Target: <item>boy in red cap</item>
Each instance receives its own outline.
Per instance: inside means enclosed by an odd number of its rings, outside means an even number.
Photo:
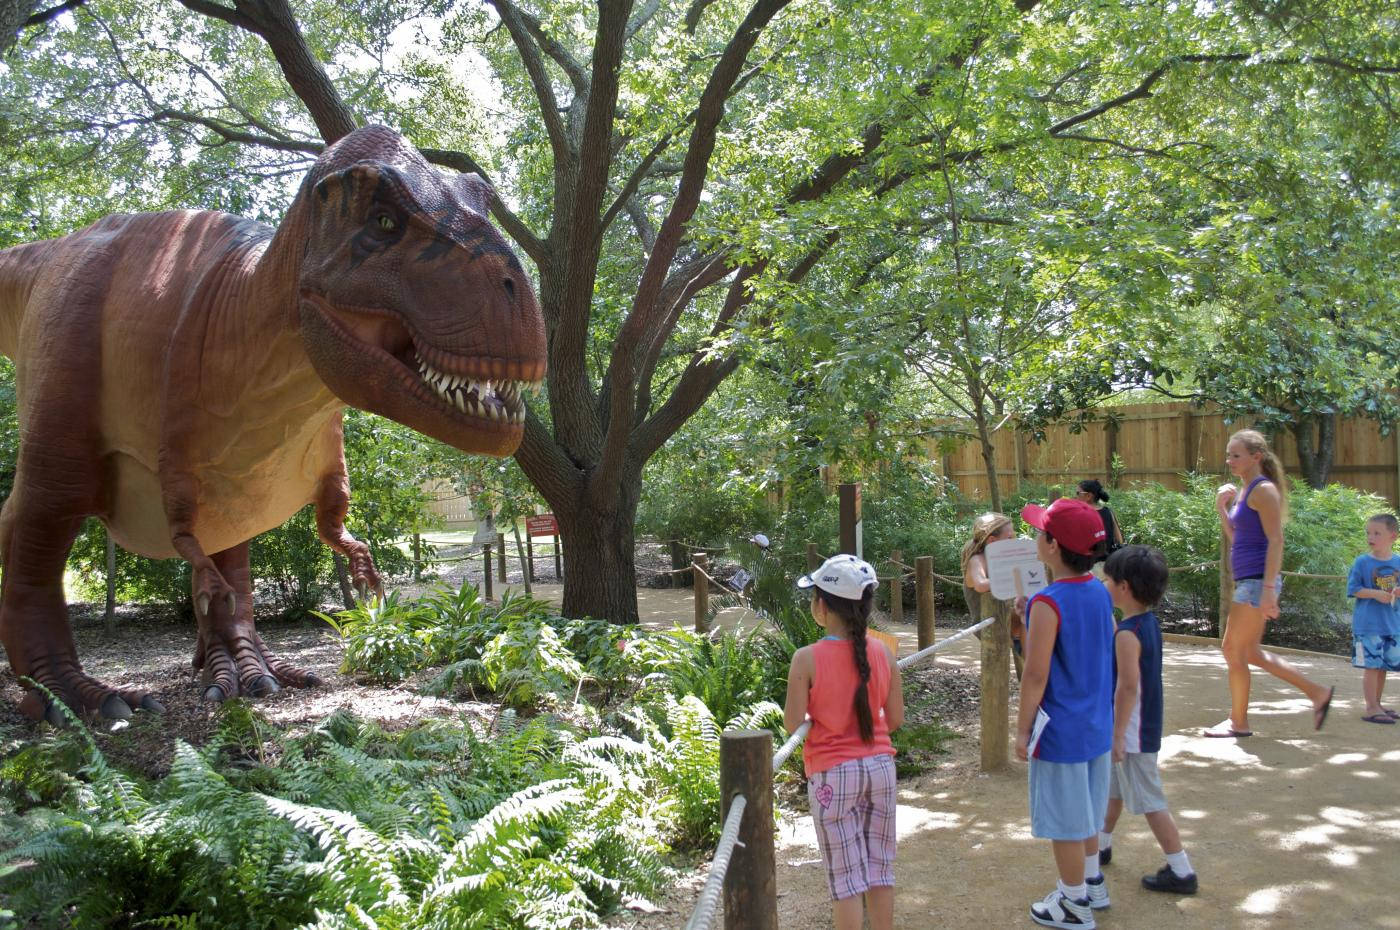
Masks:
[[[1098,831],[1106,812],[1113,730],[1114,624],[1110,594],[1089,570],[1105,550],[1106,532],[1099,512],[1081,500],[1059,499],[1047,508],[1029,504],[1021,512],[1022,519],[1037,530],[1037,555],[1057,579],[1027,602],[1024,664],[1016,736],[1016,757],[1027,762],[1032,835],[1051,840],[1059,878],[1056,889],[1029,908],[1032,920],[1044,926],[1090,930],[1096,926],[1093,910],[1109,907],[1109,898],[1098,860]],[[1033,726],[1039,730],[1038,741],[1030,747]],[[1036,722],[1041,710],[1049,717],[1042,726]]]

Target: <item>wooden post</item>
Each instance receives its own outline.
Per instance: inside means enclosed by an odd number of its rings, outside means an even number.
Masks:
[[[493,599],[492,579],[492,545],[488,543],[483,546],[484,556],[483,570],[484,586],[484,596],[485,600],[489,601]]]
[[[527,526],[527,530],[525,539],[527,556],[526,573],[526,590],[529,591],[528,585],[534,580],[534,562],[533,537]]]
[[[114,541],[109,530],[106,534],[106,600],[104,616],[104,633],[110,636],[115,633],[116,554]]]
[[[1217,636],[1223,639],[1227,624],[1229,609],[1232,599],[1234,586],[1230,561],[1230,543],[1222,527],[1220,532],[1219,543],[1219,606],[1217,614]]]
[[[861,556],[861,496],[860,485],[855,483],[844,483],[839,486],[839,552]]]
[[[412,539],[413,561],[413,569],[412,576],[415,581],[421,580],[422,557],[422,542],[420,533],[414,532]]]
[[[1197,448],[1193,440],[1194,426],[1194,416],[1188,407],[1183,411],[1181,416],[1184,439],[1183,444],[1183,471],[1188,474],[1196,472],[1197,460]]]
[[[507,565],[506,546],[504,532],[498,534],[498,544],[499,548],[498,557],[498,581],[503,585],[507,582]]]
[[[670,542],[672,566],[673,570],[686,568],[689,564],[685,556],[685,549],[679,541],[674,540]],[[681,587],[690,586],[693,582],[693,572],[687,571],[677,573],[672,575],[671,587]]]
[[[741,794],[746,801],[737,843],[732,854],[723,887],[724,930],[778,930],[773,806],[772,735],[768,730],[756,731],[727,731],[722,734],[720,747],[721,817],[726,816],[733,798]]]
[[[903,624],[903,602],[902,598],[903,572],[902,564],[895,564],[893,568],[895,573],[891,580],[890,599],[890,617],[891,623]],[[891,561],[896,563],[902,563],[902,550],[894,550]]]
[[[917,630],[918,648],[921,650],[933,644],[935,639],[935,616],[933,562],[932,556],[921,556],[916,559],[915,568],[917,615]]]
[[[707,569],[707,555],[703,552],[698,552],[693,554],[693,565],[697,570],[692,573],[694,581],[694,624],[695,632],[703,634],[708,632],[708,579],[705,573]]]
[[[1117,451],[1119,426],[1115,419],[1110,419],[1105,422],[1104,430],[1105,434],[1105,451],[1106,455],[1105,472],[1111,486],[1117,488],[1120,483],[1119,476],[1113,465]]]
[[[997,622],[981,631],[980,713],[981,771],[988,772],[1003,768],[1008,764],[1010,634],[1006,616],[1006,607],[984,592],[980,597],[981,613],[972,620],[976,622],[988,616],[997,616]]]
[[[1028,464],[1024,440],[1021,432],[1018,428],[1013,430],[1013,438],[1015,457],[1015,465],[1019,484],[1027,483],[1029,476]]]
[[[517,556],[520,562],[524,581],[524,589],[527,594],[531,593],[531,587],[525,551],[525,547],[522,543],[519,531],[519,525],[517,521],[512,521],[512,531],[517,551]]]
[[[556,582],[562,583],[562,572],[561,555],[560,538],[558,534],[553,535],[555,574]]]
[[[813,571],[821,565],[822,561],[818,553],[816,544],[813,542],[807,542],[806,547],[806,561],[808,573]]]

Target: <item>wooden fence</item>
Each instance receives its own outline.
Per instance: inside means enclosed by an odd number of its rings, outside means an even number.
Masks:
[[[1085,478],[1098,478],[1108,485],[1115,454],[1122,463],[1115,482],[1122,486],[1155,481],[1175,490],[1185,487],[1181,477],[1185,472],[1224,472],[1224,449],[1230,434],[1251,424],[1241,419],[1228,424],[1220,410],[1196,408],[1186,403],[1132,405],[1110,409],[1117,419],[1090,422],[1077,434],[1067,425],[1050,426],[1042,443],[1031,442],[1030,435],[1009,425],[994,434],[1000,490],[1013,491],[1018,484],[1029,481],[1068,487]],[[1400,433],[1383,437],[1376,423],[1363,419],[1342,419],[1338,425],[1331,481],[1378,494],[1400,506]],[[929,440],[929,458],[941,462],[942,472],[970,497],[986,497],[988,482],[979,442],[969,442],[950,455],[939,455],[935,438]],[[1296,443],[1287,431],[1270,437],[1291,476],[1300,474]]]

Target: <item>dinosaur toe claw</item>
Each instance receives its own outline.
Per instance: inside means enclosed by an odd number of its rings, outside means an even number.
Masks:
[[[308,672],[305,676],[304,683],[306,687],[318,687],[324,684],[324,680],[316,674]]]
[[[103,701],[99,710],[101,716],[107,719],[129,719],[132,715],[132,710],[125,700],[115,694],[110,694]]]
[[[44,714],[44,719],[53,726],[61,728],[66,727],[68,722],[67,718],[63,713],[57,700],[53,700],[48,703]]]
[[[207,617],[209,612],[210,602],[210,595],[206,592],[201,592],[196,599],[196,611],[198,616],[203,617]]]
[[[203,693],[203,699],[210,702],[221,703],[226,700],[227,695],[223,687],[216,685],[211,685],[206,687]]]
[[[235,594],[231,591],[225,595],[226,605],[229,616],[233,616],[235,614],[236,602]]]
[[[144,695],[140,703],[140,708],[154,713],[161,714],[166,713],[166,708],[160,702],[150,695]]]
[[[250,696],[260,698],[282,690],[275,678],[269,675],[261,675],[252,680],[245,689]]]

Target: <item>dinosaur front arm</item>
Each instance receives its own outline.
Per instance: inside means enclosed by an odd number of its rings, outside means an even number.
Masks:
[[[382,596],[382,580],[376,569],[368,545],[354,538],[347,530],[344,525],[350,502],[350,485],[344,457],[342,421],[337,416],[326,438],[335,444],[335,455],[328,458],[336,464],[320,479],[315,499],[316,522],[319,536],[325,543],[348,560],[351,576],[362,597],[368,589]]]

